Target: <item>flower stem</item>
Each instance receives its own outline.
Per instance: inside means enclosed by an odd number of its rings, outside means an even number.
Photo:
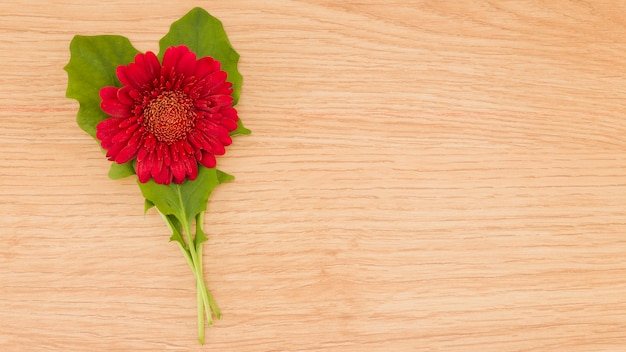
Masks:
[[[208,297],[208,291],[202,275],[202,265],[201,258],[197,252],[197,248],[200,248],[200,255],[201,253],[201,247],[202,243],[195,243],[191,235],[191,228],[188,221],[182,221],[183,230],[187,238],[187,242],[194,269],[192,270],[196,278],[197,287],[197,291],[200,292],[201,297],[197,298],[199,303],[201,300],[201,305],[206,316],[208,324],[211,325],[212,321],[211,306]],[[204,335],[204,331],[198,335],[201,343],[203,343]],[[204,324],[199,316],[198,321],[203,325],[200,329],[204,330]],[[201,228],[202,224],[197,223],[196,226]]]
[[[200,344],[204,344],[205,333],[204,318],[204,314],[205,306],[203,302],[203,298],[201,292],[202,288],[200,282],[197,281],[196,285],[197,297],[197,304],[198,326],[198,339]]]
[[[205,290],[209,305],[209,310],[213,312],[218,320],[221,318],[221,313],[214,299],[205,284]],[[202,226],[204,223],[204,212],[200,212],[196,217],[196,238],[200,236],[204,237],[205,235]],[[199,262],[199,273],[202,278],[204,278],[202,261],[203,257],[202,250],[202,241],[196,245],[196,251],[198,256]],[[209,318],[209,325],[213,324],[212,323],[212,318]]]
[[[204,344],[205,331],[204,322],[204,313],[207,308],[204,302],[202,292],[203,288],[201,282],[204,283],[203,267],[202,262],[203,255],[202,254],[202,245],[200,242],[196,247],[196,252],[198,256],[198,264],[196,276],[202,278],[202,281],[196,280],[197,303],[198,325],[198,337],[201,344]],[[203,234],[202,229],[203,222],[203,218],[199,215],[204,213],[202,211],[196,218],[196,232],[194,240],[197,241],[199,233]],[[211,313],[209,308],[207,315],[210,322],[211,320]],[[193,241],[191,245],[195,245]]]
[[[212,325],[212,317],[213,313],[219,319],[221,315],[220,311],[205,283],[203,275],[202,252],[202,243],[207,240],[202,227],[204,223],[204,212],[197,214],[195,218],[196,224],[196,232],[193,239],[191,235],[191,227],[189,221],[180,219],[178,224],[173,223],[168,217],[159,212],[172,232],[174,238],[178,244],[180,249],[196,280],[198,320],[198,338],[200,343],[204,345],[205,329],[205,314],[209,326]],[[182,231],[184,234],[185,240],[180,236]]]
[[[192,259],[189,250],[184,247],[181,243],[177,241],[180,249],[194,275],[196,279],[197,298],[198,318],[198,338],[200,343],[204,344],[205,329],[204,328],[204,304],[202,298],[201,290],[201,286],[198,281],[195,267]]]

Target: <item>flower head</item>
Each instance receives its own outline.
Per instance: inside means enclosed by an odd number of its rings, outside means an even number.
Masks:
[[[181,183],[188,179],[193,180],[197,177],[199,164],[208,168],[216,167],[215,155],[224,155],[226,146],[231,144],[230,132],[237,128],[238,115],[233,107],[232,84],[226,81],[227,73],[221,70],[219,62],[208,56],[197,60],[196,55],[185,46],[169,47],[165,52],[161,64],[154,53],[137,54],[134,62],[117,68],[117,75],[123,87],[105,87],[100,90],[101,109],[111,117],[98,123],[96,136],[107,153],[107,158],[120,164],[136,159],[136,171],[140,182],[144,183],[151,179],[160,184]]]

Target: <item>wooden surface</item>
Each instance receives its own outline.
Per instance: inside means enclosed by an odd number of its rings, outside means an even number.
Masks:
[[[311,1],[109,1],[105,2],[19,0],[0,3],[0,346],[2,351],[622,351],[626,345],[626,9],[623,1]],[[245,79],[238,113],[254,134],[237,138],[217,165],[237,177],[236,182],[220,186],[211,198],[205,226],[211,237],[204,250],[206,277],[224,315],[207,333],[207,345],[197,344],[194,280],[178,248],[168,241],[167,229],[155,212],[143,213],[143,200],[133,179],[108,180],[108,164],[93,140],[74,124],[78,103],[65,97],[68,47],[73,35],[124,34],[142,51],[155,50],[170,24],[195,6],[201,6],[222,20],[232,43],[241,55],[240,69]]]

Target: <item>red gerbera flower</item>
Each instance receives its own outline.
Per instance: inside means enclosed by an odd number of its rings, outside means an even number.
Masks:
[[[226,146],[232,143],[229,133],[237,128],[238,115],[233,107],[232,84],[226,81],[227,74],[220,69],[220,63],[209,56],[196,60],[196,55],[184,45],[166,49],[162,64],[153,52],[136,55],[134,63],[117,67],[117,75],[123,87],[105,87],[100,90],[101,109],[111,116],[98,124],[96,136],[107,153],[107,158],[120,164],[136,159],[136,171],[140,182],[146,182],[152,178],[159,184],[181,183],[188,179],[192,180],[197,177],[199,164],[209,168],[215,167],[216,162],[215,155],[224,155]]]

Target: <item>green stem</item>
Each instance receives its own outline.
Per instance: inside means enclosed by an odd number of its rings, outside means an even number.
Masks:
[[[197,285],[197,289],[201,292],[203,309],[209,323],[211,325],[212,320],[209,301],[207,295],[207,290],[204,281],[203,277],[201,276],[202,272],[198,255],[197,256],[196,246],[191,236],[191,230],[188,222],[186,218],[182,223],[183,229],[187,238],[187,241],[194,269],[193,271],[196,278]]]
[[[197,304],[198,326],[198,337],[200,344],[204,344],[205,332],[204,314],[205,308],[201,292],[202,288],[200,282],[198,281],[196,282],[197,300]]]
[[[210,309],[215,315],[217,319],[221,319],[221,313],[210,291],[206,287],[206,282],[205,284],[205,288],[208,301]],[[196,239],[199,236],[205,236],[202,226],[204,223],[204,212],[200,212],[196,217]],[[196,251],[198,255],[200,276],[204,278],[202,261],[203,257],[202,250],[202,243],[198,243],[196,247]],[[212,323],[212,319],[209,319],[209,325],[213,324]]]
[[[200,343],[204,345],[204,332],[205,334],[204,325],[204,304],[202,298],[201,292],[201,288],[198,282],[196,272],[192,258],[191,259],[190,251],[185,248],[180,242],[176,241],[184,257],[196,279],[197,293],[198,319],[198,338]]]
[[[206,292],[210,309],[215,315],[217,319],[221,319],[221,313],[210,291],[206,287]],[[200,244],[196,249],[197,252],[202,266],[202,244]],[[210,320],[209,324],[210,326],[212,322]]]
[[[188,220],[179,221],[186,238],[186,243],[182,243],[183,239],[179,236],[180,241],[176,240],[182,253],[196,280],[198,316],[198,338],[200,343],[204,344],[205,333],[204,322],[204,317],[206,313],[208,325],[212,325],[212,313],[219,319],[221,315],[220,311],[216,303],[209,290],[207,289],[203,274],[202,253],[202,245],[206,238],[202,228],[204,221],[204,212],[200,212],[195,218],[196,224],[196,229],[195,238],[191,238],[191,227]],[[177,226],[172,224],[165,215],[159,212],[174,235],[175,233],[180,235],[181,229]]]
[[[193,272],[195,269],[192,260],[188,251],[183,245],[178,242],[175,243],[178,243],[180,249],[184,256],[186,260],[186,261]]]

